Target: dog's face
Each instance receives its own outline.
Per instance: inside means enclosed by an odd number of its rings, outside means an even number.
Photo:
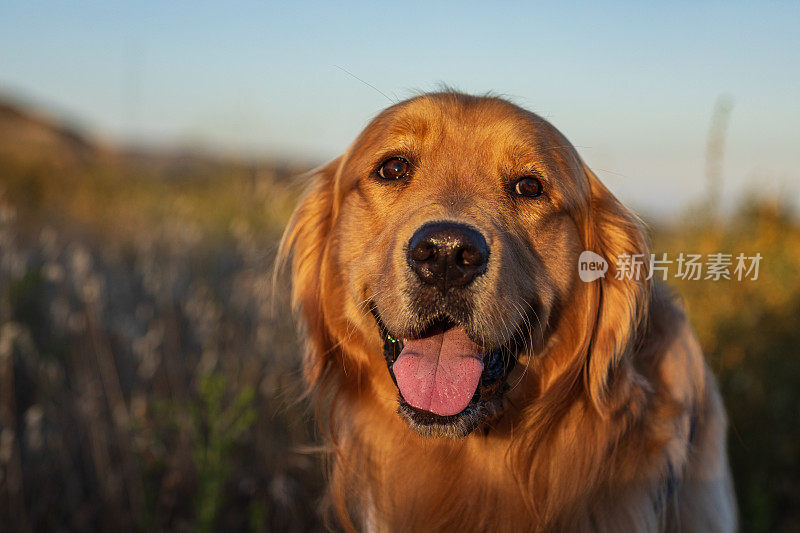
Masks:
[[[588,224],[593,201],[592,182],[571,145],[557,130],[540,118],[503,100],[442,93],[414,98],[386,110],[365,129],[346,154],[322,171],[296,216],[286,244],[305,256],[294,262],[295,297],[303,305],[309,327],[321,326],[325,331],[316,336],[317,353],[339,347],[355,358],[360,350],[365,358],[383,356],[387,368],[383,379],[391,378],[397,386],[398,413],[422,434],[462,436],[501,413],[509,373],[517,361],[526,361],[546,348],[557,327],[563,308],[577,297],[577,257],[593,241]],[[298,224],[317,225],[305,234]],[[299,278],[314,288],[296,288]]]

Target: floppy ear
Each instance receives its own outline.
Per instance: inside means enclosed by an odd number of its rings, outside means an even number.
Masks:
[[[587,242],[589,249],[602,256],[608,263],[608,270],[604,277],[592,282],[596,312],[587,355],[585,381],[591,399],[600,413],[606,413],[614,399],[614,385],[620,380],[633,377],[630,356],[645,323],[650,293],[650,282],[648,278],[650,255],[642,223],[635,215],[625,208],[588,168],[584,166],[589,182],[591,197],[587,222]]]
[[[304,365],[304,374],[310,386],[316,385],[325,373],[326,365],[322,354],[329,354],[333,345],[325,320],[322,298],[322,283],[324,272],[324,261],[333,219],[335,179],[341,157],[309,173],[309,182],[298,206],[290,218],[280,242],[277,254],[275,272],[279,271],[287,262],[291,261],[292,290],[291,294],[293,310],[301,312],[305,323],[307,344]]]

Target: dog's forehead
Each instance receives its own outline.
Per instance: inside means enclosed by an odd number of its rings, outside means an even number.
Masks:
[[[364,129],[351,148],[350,157],[370,159],[365,164],[376,164],[371,158],[396,152],[431,158],[459,155],[462,162],[494,167],[500,171],[526,164],[553,168],[562,165],[573,166],[577,156],[569,142],[548,122],[534,114],[498,97],[471,96],[458,93],[429,93],[402,102],[384,110]]]
[[[409,100],[389,109],[380,117],[383,127],[383,135],[391,142],[393,138],[405,138],[424,146],[433,147],[446,143],[489,148],[495,153],[514,157],[516,152],[547,143],[549,139],[548,124],[535,115],[499,98],[482,97],[446,93],[426,95]]]

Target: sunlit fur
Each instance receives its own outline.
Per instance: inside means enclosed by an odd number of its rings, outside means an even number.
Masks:
[[[548,122],[501,99],[444,92],[421,95],[387,109],[369,124],[344,155],[311,174],[306,193],[287,228],[278,255],[291,266],[294,305],[301,312],[307,349],[304,361],[305,377],[330,443],[329,505],[332,519],[346,529],[380,531],[729,531],[735,529],[736,517],[725,447],[726,421],[716,386],[685,318],[665,288],[644,278],[616,280],[614,261],[618,256],[650,253],[641,224],[585,166],[570,143]],[[462,221],[480,229],[492,249],[487,271],[465,293],[473,312],[463,320],[466,331],[487,346],[497,346],[524,332],[526,339],[499,417],[460,439],[420,436],[397,413],[398,393],[381,354],[381,339],[368,305],[375,304],[387,328],[399,339],[418,328],[415,301],[423,290],[403,259],[403,246],[422,223],[439,219]],[[387,157],[402,155],[414,161],[414,175],[400,183],[376,180],[373,170]],[[578,277],[577,256],[589,249],[609,259],[611,268],[603,279],[584,284]],[[541,178],[546,194],[539,198],[519,198],[510,193],[509,181],[532,172]]]

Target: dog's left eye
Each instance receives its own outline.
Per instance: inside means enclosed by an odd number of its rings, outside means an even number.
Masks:
[[[380,178],[387,180],[396,180],[404,177],[409,173],[410,165],[408,161],[400,157],[394,157],[383,162],[378,169],[378,174]]]
[[[514,187],[515,193],[521,196],[530,197],[537,197],[541,195],[543,191],[542,183],[538,178],[532,177],[526,177],[517,181]]]

